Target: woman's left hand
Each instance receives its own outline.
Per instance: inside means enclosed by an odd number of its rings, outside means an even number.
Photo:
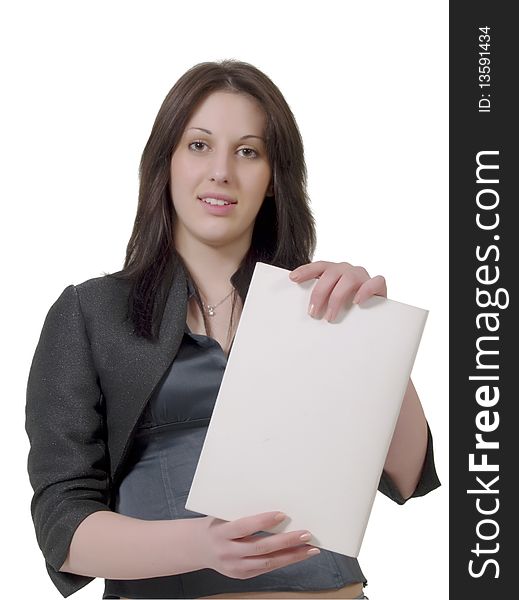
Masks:
[[[314,278],[320,279],[312,290],[308,311],[312,317],[319,318],[324,309],[327,309],[325,317],[329,322],[333,321],[342,307],[348,302],[361,303],[373,295],[387,297],[387,290],[385,278],[380,275],[371,278],[366,270],[362,267],[352,265],[346,262],[336,263],[324,261],[317,261],[299,266],[289,273],[290,279],[298,283]]]

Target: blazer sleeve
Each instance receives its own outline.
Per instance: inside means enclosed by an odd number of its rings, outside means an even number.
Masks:
[[[432,436],[429,425],[427,422],[427,437],[428,435],[426,454],[420,478],[413,494],[409,498],[404,499],[390,476],[384,470],[379,483],[378,490],[398,504],[402,505],[410,499],[415,497],[424,496],[441,485],[441,484],[436,472],[435,466]]]
[[[108,510],[110,482],[108,454],[104,434],[104,421],[101,400],[102,396],[79,301],[78,293],[74,285],[68,285],[50,308],[46,317],[30,368],[26,393],[25,427],[30,443],[27,465],[30,482],[34,492],[31,503],[31,510],[37,541],[44,557],[49,577],[65,598],[87,584],[95,578],[59,571],[66,558],[73,535],[80,523],[91,513],[101,510]]]

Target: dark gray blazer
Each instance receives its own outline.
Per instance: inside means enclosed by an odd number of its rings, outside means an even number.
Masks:
[[[65,560],[75,530],[88,515],[99,510],[113,510],[111,489],[118,484],[125,455],[129,447],[133,430],[149,397],[177,353],[183,337],[187,312],[187,281],[183,268],[177,267],[168,295],[158,341],[154,343],[133,334],[133,325],[125,319],[130,283],[107,276],[94,278],[77,285],[67,286],[47,314],[31,366],[27,386],[25,429],[29,438],[28,473],[34,492],[31,508],[37,540],[45,558],[48,573],[61,594],[66,598],[95,578],[58,571]]]
[[[169,292],[157,342],[151,342],[135,335],[132,324],[125,319],[130,283],[107,276],[90,279],[78,285],[68,285],[47,313],[28,377],[25,426],[30,442],[28,473],[34,492],[31,508],[38,543],[43,553],[50,578],[65,598],[92,581],[94,577],[58,572],[65,560],[75,530],[88,515],[99,510],[114,510],[115,495],[111,492],[118,487],[126,454],[129,449],[135,426],[150,396],[177,354],[184,334],[187,312],[187,278],[182,266],[177,266]],[[432,436],[428,426],[428,449],[421,478],[412,497],[423,496],[440,485],[435,469]],[[384,471],[379,486],[380,491],[399,504],[407,502]]]

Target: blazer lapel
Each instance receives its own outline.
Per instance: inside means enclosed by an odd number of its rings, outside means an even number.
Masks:
[[[183,268],[178,265],[170,287],[160,328],[158,341],[154,343],[134,335],[129,323],[118,325],[124,329],[115,332],[117,337],[111,337],[112,349],[117,355],[111,357],[109,372],[104,372],[101,383],[106,402],[107,433],[110,457],[112,481],[115,483],[120,475],[125,456],[130,446],[137,422],[148,400],[178,352],[185,330],[187,310],[187,279]]]

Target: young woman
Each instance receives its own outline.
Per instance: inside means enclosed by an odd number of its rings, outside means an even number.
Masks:
[[[386,296],[385,280],[349,263],[310,262],[315,246],[315,229],[306,191],[306,171],[302,142],[295,120],[281,93],[268,77],[248,63],[231,60],[197,64],[182,76],[167,95],[159,111],[141,159],[139,203],[123,271],[67,286],[48,312],[31,366],[27,390],[26,427],[31,446],[27,465],[34,495],[31,507],[37,536],[51,580],[65,597],[99,577],[105,577],[104,598],[301,597],[362,598],[366,579],[356,559],[322,549],[311,552],[311,532],[297,531],[268,535],[260,534],[280,523],[277,510],[228,522],[185,510],[185,504],[254,267],[258,260],[291,270],[293,285],[316,278],[307,317],[334,319],[343,303],[362,302],[374,294]],[[401,505],[409,498],[424,495],[439,485],[434,466],[432,437],[415,390],[410,380],[378,489]]]

